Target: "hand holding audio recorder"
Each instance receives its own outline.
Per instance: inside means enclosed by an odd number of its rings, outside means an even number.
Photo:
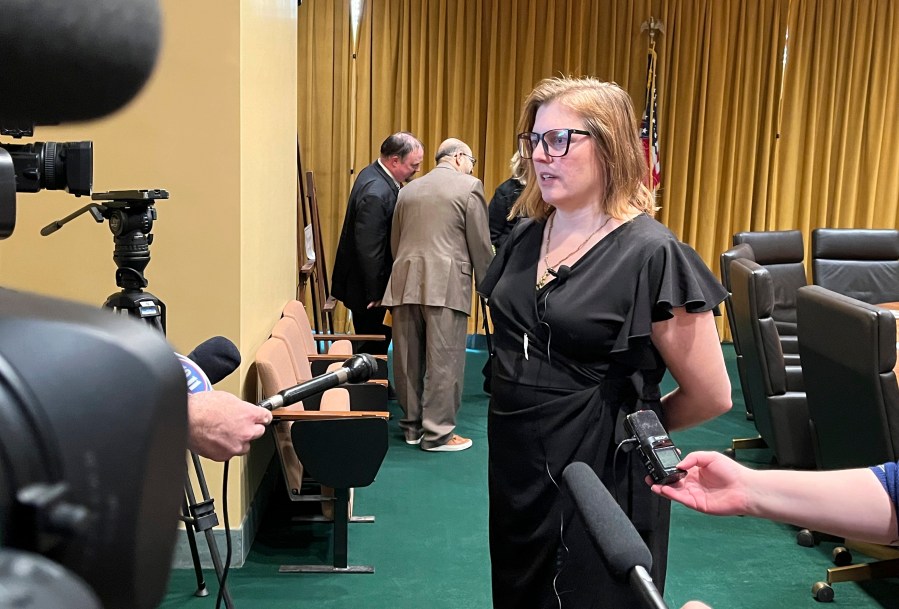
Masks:
[[[648,471],[654,483],[659,484],[669,484],[681,479],[686,475],[686,471],[676,467],[681,459],[679,451],[670,438],[655,413],[650,410],[640,410],[626,416],[624,424],[626,432],[631,435],[637,444],[637,448]]]

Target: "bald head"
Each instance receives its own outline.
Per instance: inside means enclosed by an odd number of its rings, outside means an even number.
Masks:
[[[438,164],[442,163],[451,165],[456,170],[466,174],[472,174],[476,160],[472,153],[471,149],[467,144],[460,140],[455,138],[450,138],[443,141],[440,145],[435,156],[435,160]]]

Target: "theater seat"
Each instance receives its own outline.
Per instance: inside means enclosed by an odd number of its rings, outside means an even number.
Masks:
[[[352,515],[353,488],[371,485],[386,454],[387,446],[387,420],[390,414],[385,411],[352,409],[348,390],[338,388],[326,391],[319,404],[319,410],[306,410],[302,402],[272,411],[274,419],[271,428],[291,501],[322,501],[323,517],[311,518],[333,522],[332,564],[282,565],[278,571],[285,573],[302,572],[330,572],[341,573],[374,572],[371,566],[347,566],[348,522],[374,522],[374,517],[358,517]],[[309,379],[298,378],[287,345],[278,338],[270,337],[257,350],[255,362],[263,395],[270,396]],[[320,489],[319,493],[309,492],[309,475]],[[308,361],[300,359],[300,371],[308,370]]]

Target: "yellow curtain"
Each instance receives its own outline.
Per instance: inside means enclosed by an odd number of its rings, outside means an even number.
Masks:
[[[660,220],[684,241],[692,245],[718,275],[720,254],[730,246],[732,233],[757,227],[756,213],[765,206],[773,146],[780,79],[780,56],[786,24],[786,3],[780,0],[670,0],[662,3],[659,15],[667,30],[658,43],[659,64],[662,178]],[[719,321],[719,334],[727,339],[729,331],[723,317]]]
[[[472,146],[488,198],[508,175],[517,119],[523,98],[538,80],[553,75],[590,75],[617,82],[630,93],[638,114],[643,108],[648,37],[640,28],[652,15],[663,23],[666,32],[657,38],[660,136],[662,175],[659,219],[696,250],[717,274],[719,254],[729,247],[734,231],[800,228],[807,234],[816,226],[895,226],[899,201],[899,146],[888,113],[898,105],[899,19],[894,0],[552,0],[366,0],[356,57],[353,61],[347,0],[314,0],[300,8],[300,134],[306,163],[316,174],[329,269],[332,264],[354,168],[356,172],[374,159],[381,140],[396,130],[411,130],[426,144],[424,173],[432,168],[435,148],[446,137],[460,137]]]
[[[348,0],[317,0],[303,3],[298,10],[298,135],[304,172],[313,171],[319,208],[324,251],[328,253],[324,262],[329,273],[333,267],[333,257],[351,184],[352,158],[351,144],[354,138],[358,143],[359,137],[352,123],[353,96],[353,44]],[[368,124],[367,113],[356,122],[364,125]]]
[[[770,227],[799,228],[805,233],[807,248],[811,229],[822,227],[894,228],[899,210],[899,134],[892,124],[899,106],[899,9],[895,0],[791,0],[782,110],[769,205]]]

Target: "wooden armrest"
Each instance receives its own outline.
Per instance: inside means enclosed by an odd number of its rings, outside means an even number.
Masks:
[[[352,357],[351,355],[337,354],[307,354],[306,356],[310,362],[315,361],[322,361],[343,362]],[[388,360],[386,355],[372,355],[376,360],[384,361]]]
[[[333,311],[335,310],[337,303],[336,298],[329,296],[326,300],[322,305],[322,309],[324,312]]]
[[[390,419],[390,413],[385,411],[321,411],[276,409],[272,411],[273,416],[273,420],[291,421],[302,420],[338,419],[364,417],[376,417],[388,420]]]
[[[313,334],[312,337],[314,341],[335,342],[340,340],[355,341],[359,342],[364,341],[382,341],[386,339],[385,335],[365,334]]]
[[[314,260],[310,260],[303,264],[299,271],[299,275],[307,276],[312,274],[314,267]]]

